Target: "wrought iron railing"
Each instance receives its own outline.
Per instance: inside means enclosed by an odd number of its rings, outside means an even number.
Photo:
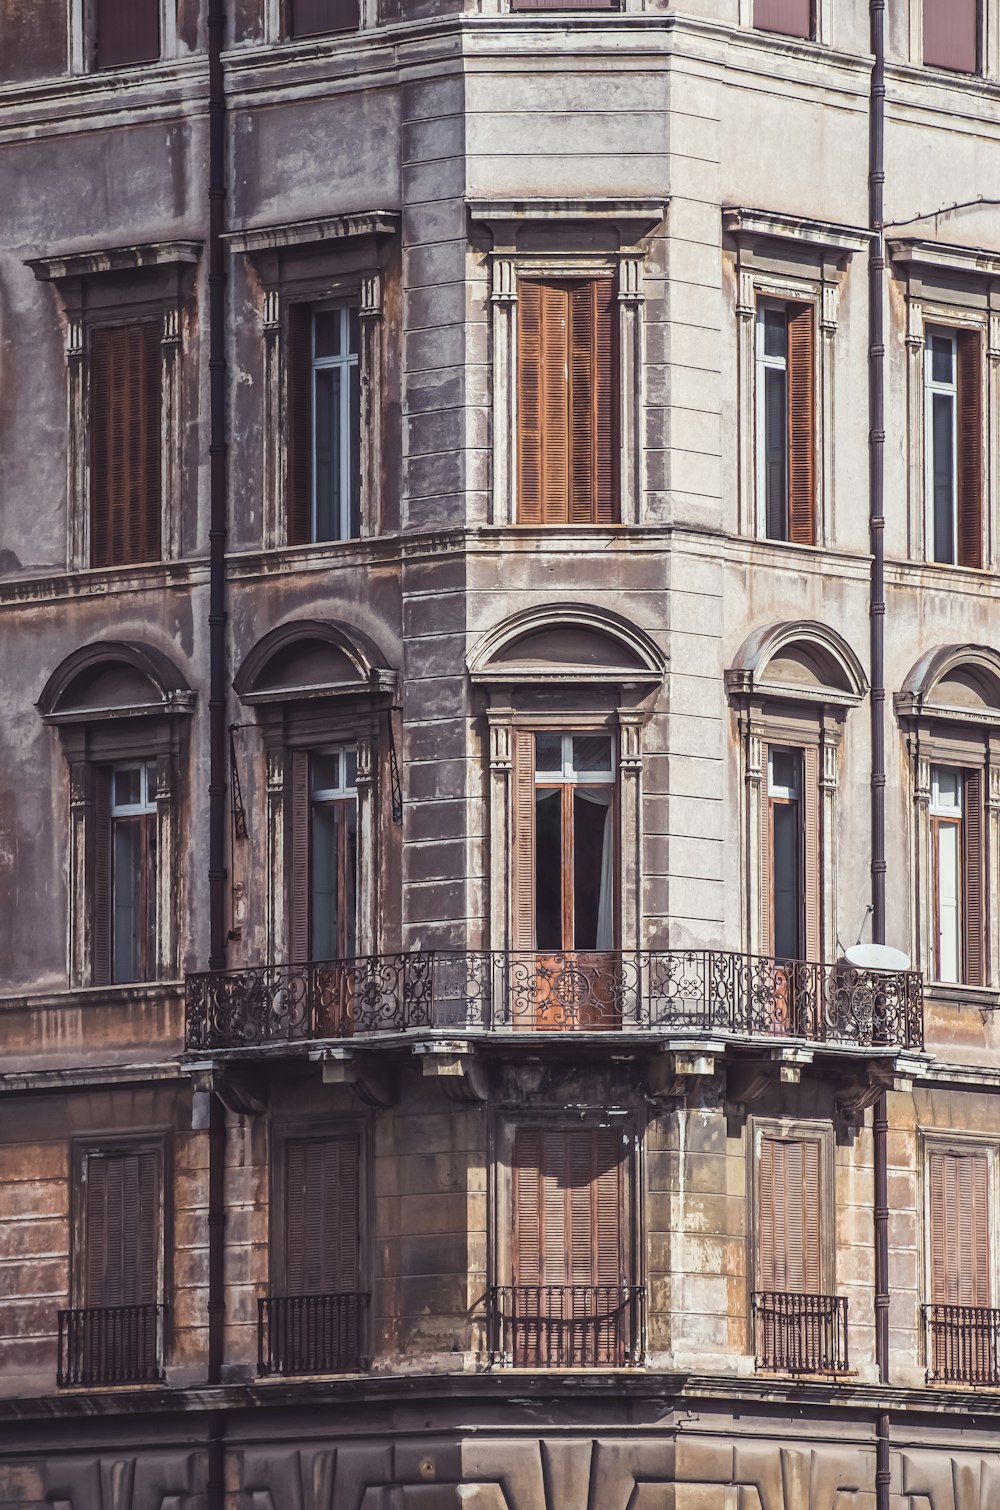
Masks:
[[[491,1353],[495,1361],[526,1368],[621,1367],[638,1363],[641,1353],[643,1287],[629,1284],[612,1285],[529,1285],[494,1287],[490,1293],[489,1321]]]
[[[362,1368],[369,1296],[360,1292],[341,1292],[325,1294],[296,1296],[274,1296],[258,1300],[258,1372],[262,1375],[290,1375],[357,1372]]]
[[[995,1387],[1000,1385],[1000,1310],[986,1307],[945,1304],[929,1304],[924,1307],[927,1335],[928,1381],[934,1382],[973,1384]]]
[[[165,1307],[154,1304],[134,1304],[114,1307],[63,1310],[58,1312],[58,1359],[57,1382],[60,1387],[157,1383],[163,1380],[163,1340]]]
[[[752,1297],[755,1332],[756,1363],[758,1368],[789,1373],[842,1373],[848,1368],[847,1297],[831,1295],[772,1292],[755,1292]]]
[[[476,951],[414,951],[335,962],[262,966],[192,975],[187,978],[186,1042],[191,1050],[229,1049],[300,1040],[331,1039],[425,1028],[506,1031],[683,1031],[797,1038],[820,1043],[916,1048],[923,1045],[922,977],[916,972],[883,972],[714,951],[647,951],[549,954]]]

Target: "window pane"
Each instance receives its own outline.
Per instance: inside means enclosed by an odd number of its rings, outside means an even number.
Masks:
[[[613,945],[612,916],[613,874],[610,815],[611,788],[578,788],[573,794],[574,852],[573,900],[574,914],[573,948],[580,950],[610,949]]]
[[[338,959],[338,850],[340,803],[332,802],[314,805],[312,814],[311,875],[311,953],[314,960]]]
[[[361,534],[360,525],[360,369],[356,363],[348,369],[348,402],[349,408],[347,423],[350,452],[348,487],[348,521],[347,530],[348,538],[356,538]]]
[[[774,953],[777,958],[793,960],[801,957],[801,929],[802,901],[799,875],[801,842],[798,804],[793,802],[773,802],[772,807],[772,881],[774,924]]]
[[[933,498],[934,558],[938,562],[955,563],[954,484],[954,400],[951,396],[935,393],[932,397],[932,410],[931,459]]]
[[[341,353],[342,314],[340,310],[321,310],[314,313],[314,353],[317,358],[337,356]]]
[[[560,733],[540,732],[535,735],[535,771],[550,774],[560,774],[562,770],[562,737]]]
[[[359,353],[360,345],[360,324],[359,311],[357,307],[352,307],[347,310],[348,324],[348,351],[355,355]]]
[[[936,383],[950,384],[954,382],[954,346],[951,337],[932,334],[929,338],[932,380]]]
[[[936,825],[937,847],[938,961],[938,978],[945,982],[958,982],[960,978],[961,943],[960,888],[960,824],[952,822],[941,822]]]
[[[116,807],[139,805],[142,799],[142,771],[138,768],[127,768],[114,771],[114,781],[113,802]]]
[[[801,754],[800,750],[775,748],[769,752],[770,778],[770,791],[775,794],[790,796],[797,796],[800,790]]]
[[[574,735],[572,740],[573,760],[573,767],[576,773],[610,773],[612,769],[612,757],[611,740],[608,735]]]
[[[145,769],[146,781],[146,796],[147,804],[155,807],[157,782],[156,765],[151,763],[147,765]]]
[[[353,800],[343,804],[343,816],[346,828],[345,888],[342,907],[344,930],[344,957],[353,958],[356,951],[356,892],[357,870],[357,806]]]
[[[336,539],[341,537],[341,369],[333,368],[315,370],[315,429],[314,452],[315,478],[315,537],[318,541]]]
[[[310,758],[312,792],[337,791],[340,785],[340,754],[336,752],[314,752]]]
[[[356,787],[357,764],[357,756],[355,751],[346,751],[343,756],[345,765],[344,785],[347,790],[352,790]]]
[[[357,28],[359,21],[359,11],[358,0],[291,0],[289,8],[289,29],[293,38],[340,30]]]
[[[117,983],[151,978],[155,965],[156,830],[154,817],[116,819],[112,826],[113,857],[112,978]]]
[[[96,68],[107,68],[159,59],[160,50],[159,31],[159,0],[95,0],[93,15],[94,21],[95,64]]]
[[[562,914],[563,885],[561,816],[562,808],[562,793],[560,788],[543,788],[536,789],[535,824],[535,942],[538,950],[559,950],[563,949]]]
[[[763,376],[764,388],[763,440],[764,446],[765,526],[768,538],[783,540],[788,538],[787,482],[788,435],[787,430],[787,373],[783,370],[765,369]]]
[[[763,312],[763,326],[764,352],[766,356],[787,358],[787,316],[784,310],[765,308]]]
[[[960,812],[962,807],[963,783],[963,773],[956,768],[932,767],[932,800],[935,808],[953,809]]]

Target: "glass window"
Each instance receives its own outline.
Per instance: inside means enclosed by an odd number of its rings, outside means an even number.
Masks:
[[[356,949],[357,812],[355,750],[314,751],[310,759],[310,956],[317,960],[353,959]]]
[[[357,308],[315,309],[312,320],[312,539],[318,541],[355,538],[359,535],[360,421],[359,350],[359,314]]]
[[[773,953],[777,959],[796,960],[804,957],[804,933],[802,751],[794,748],[771,747],[768,753],[768,793],[770,832],[770,876],[773,937]]]
[[[938,981],[956,983],[962,979],[962,877],[964,776],[962,770],[935,766],[931,774],[931,821],[933,880],[932,924],[935,971]]]
[[[538,950],[611,950],[614,945],[614,832],[613,803],[615,778],[612,739],[609,734],[539,732],[535,738],[535,941]]]
[[[957,427],[958,394],[955,333],[929,329],[926,342],[926,413],[927,483],[932,560],[953,565],[957,560],[958,518]]]
[[[784,306],[762,304],[757,311],[757,405],[758,503],[761,530],[767,539],[789,540],[788,475],[789,438],[788,429],[788,329],[787,312]]]
[[[111,773],[112,877],[112,980],[117,983],[152,979],[156,970],[156,871],[157,867],[156,768],[154,761],[115,768]]]

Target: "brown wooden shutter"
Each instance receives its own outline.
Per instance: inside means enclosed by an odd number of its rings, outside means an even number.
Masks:
[[[930,1301],[935,1304],[990,1306],[991,1292],[989,1241],[989,1155],[984,1151],[957,1152],[934,1150],[929,1157],[930,1246],[931,1252]]]
[[[310,840],[311,814],[308,751],[295,750],[290,756],[290,831],[288,845],[289,954],[291,962],[309,961],[311,941],[311,907]]]
[[[542,428],[540,509],[542,522],[546,524],[564,523],[567,519],[570,476],[569,425],[569,291],[567,284],[538,284],[541,297],[541,351],[539,380]]]
[[[593,1183],[594,1230],[594,1282],[601,1285],[616,1285],[622,1283],[625,1273],[624,1262],[625,1254],[623,1168],[622,1158],[623,1146],[621,1134],[611,1129],[600,1129],[595,1132],[593,1139],[594,1160]]]
[[[754,26],[760,29],[778,32],[783,34],[808,38],[813,35],[812,0],[754,0]]]
[[[524,1285],[541,1284],[543,1272],[541,1202],[542,1153],[540,1128],[522,1128],[517,1130],[515,1137],[512,1170],[513,1236],[513,1283]]]
[[[963,887],[964,893],[962,914],[964,938],[964,980],[966,984],[976,986],[985,984],[984,852],[984,822],[983,777],[981,771],[968,771],[964,778],[963,815]]]
[[[289,1295],[326,1294],[357,1291],[359,1276],[359,1188],[360,1156],[359,1139],[354,1133],[329,1138],[288,1141],[286,1155],[286,1288]]]
[[[760,786],[760,796],[758,846],[759,906],[760,920],[760,953],[771,956],[774,951],[772,905],[772,872],[768,748],[762,741],[761,746],[762,776]]]
[[[981,344],[978,332],[960,329],[957,333],[957,389],[958,565],[979,568],[982,564],[983,523],[982,518],[982,421]]]
[[[127,65],[133,63],[158,60],[160,53],[159,18],[159,0],[93,0],[95,67],[100,69]]]
[[[94,566],[120,565],[155,560],[160,557],[161,365],[159,325],[149,322],[95,330],[92,335],[90,382],[91,466],[91,561]]]
[[[820,1216],[820,1142],[815,1139],[787,1139],[762,1135],[758,1163],[758,1289],[791,1293],[820,1293],[822,1275]]]
[[[616,434],[617,392],[615,350],[615,316],[617,308],[613,278],[608,277],[570,286],[568,306],[569,324],[569,492],[568,523],[613,523],[617,517]]]
[[[815,314],[812,304],[788,304],[788,426],[789,448],[788,485],[789,511],[789,540],[795,543],[814,544],[816,539],[815,478]]]
[[[513,1166],[514,1238],[513,1281],[519,1285],[618,1285],[623,1278],[623,1177],[621,1136],[609,1129],[554,1129],[520,1128],[515,1135]]]
[[[289,12],[290,33],[293,38],[359,28],[360,20],[358,0],[290,0]]]
[[[512,947],[516,950],[532,950],[535,946],[535,735],[527,730],[514,730],[512,734],[512,832],[511,887]]]
[[[309,543],[312,537],[312,308],[294,303],[289,309],[286,396],[287,476],[287,542],[293,545]]]
[[[111,772],[106,768],[99,768],[94,773],[94,796],[92,842],[93,846],[93,863],[91,871],[93,936],[92,941],[92,985],[108,985],[111,981],[112,937],[112,885]]]
[[[104,1154],[88,1154],[85,1211],[85,1305],[90,1307],[150,1304],[157,1300],[159,1211],[159,1157],[153,1150]]]
[[[973,73],[978,72],[979,40],[979,0],[923,0],[923,61],[925,65]]]
[[[805,889],[805,956],[807,960],[819,962],[822,955],[821,922],[822,901],[819,761],[818,746],[807,746],[803,752],[803,881]]]

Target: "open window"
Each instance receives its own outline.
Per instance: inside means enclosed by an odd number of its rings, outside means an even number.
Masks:
[[[983,563],[982,432],[982,383],[979,333],[972,330],[950,330],[935,326],[927,328],[925,347],[925,441],[927,528],[931,559],[938,562],[979,568]]]
[[[756,420],[758,532],[766,538],[802,544],[816,544],[816,502],[815,469],[816,443],[815,406],[816,375],[815,310],[811,304],[760,300],[757,313]]]
[[[357,305],[293,305],[289,313],[289,377],[288,544],[302,544],[351,539],[360,535],[360,468],[361,446],[360,380],[360,323]]]

